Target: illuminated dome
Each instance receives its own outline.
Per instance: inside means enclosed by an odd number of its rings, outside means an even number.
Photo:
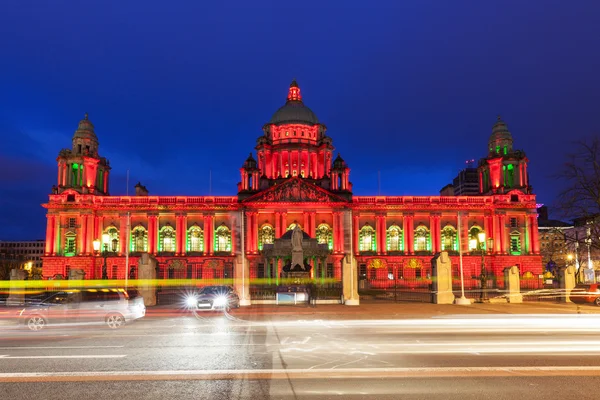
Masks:
[[[299,87],[295,79],[290,85],[290,87],[286,104],[276,111],[270,121],[271,124],[279,125],[284,124],[294,123],[310,125],[314,125],[319,123],[318,119],[311,109],[305,106],[302,100]]]
[[[79,123],[78,128],[75,132],[73,138],[91,139],[96,141],[98,140],[94,130],[94,126],[88,118],[88,114],[86,113],[83,119]]]

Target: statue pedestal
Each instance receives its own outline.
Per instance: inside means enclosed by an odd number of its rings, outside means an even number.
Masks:
[[[297,251],[292,251],[292,260],[291,264],[292,268],[298,265],[302,267],[304,264],[303,251],[301,250],[295,250]]]

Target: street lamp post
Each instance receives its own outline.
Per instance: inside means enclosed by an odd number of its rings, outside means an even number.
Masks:
[[[96,238],[93,242],[93,247],[95,256],[100,255],[104,258],[102,269],[102,279],[107,280],[108,278],[107,268],[108,248],[110,237],[108,233],[104,233],[102,236],[102,241]],[[112,247],[112,251],[116,251],[116,245],[113,240]],[[94,270],[95,268],[95,257],[94,259]],[[102,252],[99,251],[102,246]]]
[[[96,257],[98,256],[100,249],[100,241],[99,239],[95,239],[94,241],[93,239],[93,244],[94,256],[92,260],[92,275],[95,280],[96,278]]]
[[[480,275],[481,289],[480,302],[488,302],[487,287],[487,281],[488,279],[487,274],[487,270],[485,264],[485,252],[486,236],[484,232],[479,232],[477,236],[477,248],[481,253],[481,271]],[[492,237],[487,239],[488,245],[488,249],[491,249],[493,246],[493,241]]]

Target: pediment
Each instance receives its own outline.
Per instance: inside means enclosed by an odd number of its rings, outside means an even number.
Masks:
[[[247,198],[244,202],[322,202],[346,203],[346,200],[329,192],[328,191],[310,183],[303,181],[301,178],[293,177],[264,191]]]

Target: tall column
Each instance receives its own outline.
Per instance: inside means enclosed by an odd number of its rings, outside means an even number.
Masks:
[[[124,255],[127,251],[127,241],[128,243],[127,236],[128,235],[127,228],[127,215],[126,213],[122,213],[121,215],[120,213],[119,234],[119,255]]]
[[[540,245],[539,240],[538,223],[537,214],[533,214],[532,213],[530,222],[531,232],[531,247],[533,254],[540,254]]]
[[[158,225],[158,215],[148,215],[148,253],[151,254],[156,255],[158,250],[157,247]]]
[[[229,222],[231,238],[231,254],[235,256],[236,250],[236,242],[237,236],[239,233],[237,232],[236,215],[238,214],[230,214]],[[187,230],[187,217],[186,215],[184,222],[186,225],[186,232]]]
[[[252,234],[252,249],[254,253],[258,253],[258,213],[254,211],[253,215]]]
[[[94,233],[94,225],[95,219],[93,215],[88,213],[87,218],[87,231],[86,238],[87,236],[86,245],[86,253],[89,254],[93,254],[94,250],[93,249],[93,241],[95,240]]]
[[[103,216],[96,214],[94,217],[94,239],[102,240],[102,235],[104,220],[104,216]]]
[[[484,226],[483,228],[486,235],[486,238],[490,238],[494,239],[494,233],[492,230],[492,224],[490,215],[486,214],[484,216]],[[489,253],[493,251],[493,249],[489,249],[487,243],[486,244],[486,249]]]
[[[359,248],[359,215],[355,214],[354,216],[353,214],[353,239],[352,237],[353,243],[353,247],[355,254],[359,254],[360,249]]]
[[[77,249],[76,254],[84,255],[85,250],[87,227],[87,219],[86,215],[81,214],[78,216],[79,226],[77,232]]]
[[[51,255],[55,252],[54,247],[54,239],[56,226],[55,223],[56,216],[52,214],[46,214],[47,221],[46,234],[45,251],[45,255]]]
[[[204,233],[205,253],[209,255],[213,255],[214,248],[213,243],[213,239],[214,235],[213,230],[213,214],[206,214],[204,217]]]
[[[338,216],[337,219],[337,227],[336,227],[338,234],[338,252],[340,253],[344,253],[345,249],[345,241],[344,220],[344,215],[341,211],[337,211]],[[352,235],[352,232],[349,233]]]
[[[375,218],[375,222],[376,248],[376,252],[377,254],[381,254],[381,219],[380,215],[376,215]]]
[[[305,211],[303,213],[303,227],[304,232],[305,232],[312,236],[310,232],[310,217],[309,212]]]
[[[409,255],[415,254],[414,253],[414,214],[412,213],[407,213],[405,214],[406,224],[406,229],[405,236],[407,239],[407,250]]]
[[[386,255],[387,253],[387,216],[388,215],[384,214],[381,217],[381,232],[382,254]]]
[[[281,220],[281,235],[285,234],[286,233],[287,225],[287,212],[281,212],[281,216],[280,214]]]
[[[54,234],[53,241],[54,242],[52,255],[64,254],[64,245],[62,242],[62,235],[63,233],[61,227],[61,218],[60,214],[55,216],[54,225],[54,231],[53,229]]]
[[[104,185],[102,186],[104,186],[103,190],[105,194],[108,194],[109,171],[108,170],[104,170],[104,181],[103,179]]]
[[[461,238],[462,252],[466,254],[469,250],[469,231],[468,220],[469,216],[468,212],[461,212],[460,219],[461,217],[461,227],[462,231],[457,234],[461,234]]]
[[[182,236],[182,234],[184,231],[182,221],[182,217],[184,217],[180,214],[176,214],[176,218],[175,229],[176,233],[175,242],[176,246],[175,247],[175,255],[177,256],[181,254],[182,252],[184,240]]]
[[[499,252],[502,254],[507,254],[506,237],[507,237],[506,226],[506,219],[505,221],[506,215],[503,213],[497,215],[498,223],[498,230],[499,234],[497,238],[499,242]]]
[[[431,213],[430,218],[430,229],[432,237],[432,251],[434,254],[441,251],[441,213]]]
[[[275,234],[276,238],[279,238],[281,235],[281,213],[279,212],[275,212]]]

